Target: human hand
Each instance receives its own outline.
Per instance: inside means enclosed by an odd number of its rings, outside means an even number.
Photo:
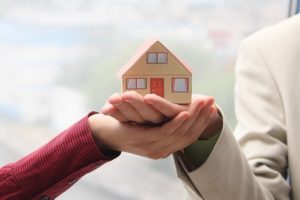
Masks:
[[[134,91],[129,91],[122,94],[115,94],[111,96],[105,106],[103,107],[102,112],[104,114],[109,115],[117,119],[122,122],[133,122],[141,124],[145,124],[160,125],[165,121],[172,118],[182,111],[188,111],[194,100],[201,101],[204,103],[208,101],[214,101],[212,97],[201,95],[193,95],[193,99],[191,104],[187,105],[181,105],[175,104],[166,100],[165,99],[154,94],[150,94],[143,96]],[[220,131],[223,125],[221,116],[218,115],[217,109],[214,104],[211,107],[211,112],[210,123],[200,136],[201,139],[207,139]]]
[[[140,124],[133,125],[129,123],[124,123],[112,117],[101,114],[97,114],[89,117],[89,122],[93,133],[99,147],[102,148],[113,150],[123,151],[135,154],[154,159],[164,158],[173,153],[184,148],[193,142],[196,141],[207,125],[208,125],[211,111],[212,100],[205,101],[199,100],[195,100],[189,107],[188,111],[183,111],[173,117],[173,119],[160,126],[152,126],[138,125]]]
[[[188,110],[189,105],[182,105],[174,104],[166,100],[165,99],[154,94],[149,94],[144,97],[136,92],[134,91],[128,91],[121,94],[115,94],[110,97],[107,102],[105,106],[103,107],[101,112],[104,114],[109,115],[117,119],[122,122],[133,122],[143,124],[141,123],[146,123],[150,122],[154,123],[158,123],[162,122],[166,118],[172,118],[180,112]]]

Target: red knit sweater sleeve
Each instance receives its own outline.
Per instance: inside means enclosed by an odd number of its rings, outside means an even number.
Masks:
[[[108,156],[103,154],[96,145],[93,139],[88,123],[88,115],[60,134],[48,143],[32,153],[14,163],[12,163],[0,168],[0,200],[10,200],[49,199],[53,199],[71,187],[71,185],[84,175],[96,169],[105,163],[113,159],[119,155],[118,151]]]

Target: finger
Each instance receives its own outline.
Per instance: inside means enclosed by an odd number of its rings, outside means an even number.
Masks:
[[[195,142],[200,136],[202,132],[203,132],[210,122],[213,110],[212,103],[214,101],[208,101],[205,107],[198,116],[197,118],[191,127],[187,130],[185,134],[182,135],[182,137],[177,139],[178,142],[176,146],[171,144],[167,147],[166,148],[165,152],[167,152],[167,155],[173,153],[177,151],[185,148],[189,145]]]
[[[188,117],[186,121],[174,132],[175,131],[172,132],[173,134],[171,138],[170,135],[164,134],[166,135],[162,135],[166,138],[166,141],[161,141],[161,143],[166,143],[164,144],[176,142],[177,139],[183,135],[185,135],[187,132],[195,122],[203,109],[204,109],[207,107],[211,107],[211,103],[212,105],[214,101],[212,98],[209,98],[204,100],[202,99],[198,99],[193,102],[192,103],[190,109],[189,107]],[[167,126],[168,124],[164,125]],[[185,112],[187,111],[182,111]]]
[[[116,94],[111,95],[108,100],[109,103],[113,105],[119,104],[123,102],[123,100],[120,94],[118,93],[114,93]]]
[[[140,114],[129,104],[123,100],[122,95],[118,93],[116,93],[109,97],[108,102],[116,108],[117,108],[120,114],[124,117],[123,121],[132,121],[138,123],[143,123],[144,121]],[[119,114],[118,116],[120,116]]]
[[[148,94],[144,96],[144,101],[148,104],[154,107],[157,111],[161,112],[164,116],[169,117],[171,118],[175,116],[180,112],[186,110],[187,110],[188,106],[186,105],[181,105],[175,104],[157,95],[153,94]]]
[[[203,128],[203,131],[206,126],[204,128],[204,124],[209,122],[209,114],[212,108],[212,106],[214,103],[214,99],[210,98],[207,99],[203,101],[197,102],[196,101],[196,106],[200,104],[203,107],[198,111],[199,112],[193,115],[197,117],[193,119],[195,120],[190,120],[190,122],[189,126],[185,127],[184,134],[178,135],[183,137],[185,137],[178,141],[180,142],[191,144],[194,140],[198,139],[197,134],[199,134],[200,135],[202,131],[198,131],[202,128]],[[193,109],[193,107],[190,108]],[[200,108],[195,108],[198,109]],[[183,130],[178,130],[181,131]]]
[[[147,136],[152,135],[148,141],[149,142],[145,144],[143,148],[139,148],[140,154],[144,155],[146,157],[153,159],[157,159],[161,158],[161,154],[160,149],[165,146],[164,141],[160,138],[164,138],[166,134],[167,135],[172,135],[172,133],[176,131],[179,127],[183,125],[184,123],[188,118],[188,114],[186,111],[182,111],[184,112],[179,113],[174,119],[167,123],[162,127],[158,128],[151,128],[149,129],[154,130],[153,134],[146,133]]]
[[[129,91],[122,94],[122,96],[123,100],[128,103],[133,107],[134,107],[136,111],[140,114],[145,121],[149,121],[154,123],[158,123],[162,121],[163,119],[163,115],[158,111],[151,106],[145,103],[144,100],[143,96],[134,91]]]
[[[162,134],[160,139],[152,144],[154,149],[156,149],[156,154],[163,155],[170,152],[168,147],[171,145],[174,145],[173,149],[177,147],[175,146],[179,144],[178,138],[181,138],[183,134],[184,135],[194,122],[195,121],[203,106],[204,102],[200,101],[196,101],[192,103],[192,108],[190,112],[184,111],[179,114],[185,113],[187,114],[187,118],[184,123],[183,123],[178,127],[172,131],[170,132],[165,132]],[[168,123],[164,125],[165,130],[164,128],[163,130],[165,131],[171,128],[173,128],[170,123]]]
[[[180,133],[183,134],[187,132],[188,130],[194,123],[203,109],[205,108],[206,104],[206,102],[200,99],[198,99],[193,102],[192,103],[189,109],[188,114],[189,112],[189,117],[185,124],[178,129],[176,133],[180,135]]]
[[[115,112],[116,110],[116,108],[108,102],[107,101],[103,107],[102,107],[100,111],[102,114],[109,115]]]
[[[151,154],[151,152],[156,151],[156,147],[152,145],[154,143],[161,140],[161,138],[163,138],[165,134],[170,134],[180,127],[188,117],[188,113],[186,112],[182,112],[169,122],[162,127],[147,127],[139,125],[134,126],[129,124],[126,124],[126,128],[128,133],[130,133],[130,138],[134,138],[135,139],[131,141],[134,143],[138,142],[136,149],[136,151],[140,151],[139,152],[147,157],[146,154]],[[142,148],[141,144],[143,144]]]
[[[117,108],[120,113],[129,121],[132,121],[138,123],[143,123],[145,122],[143,118],[135,109],[135,108],[128,103],[124,101],[118,104],[114,104],[113,106]]]
[[[173,134],[176,130],[180,128],[188,118],[188,112],[186,111],[184,111],[180,113],[174,118],[173,119],[162,126],[160,127],[150,128],[152,137],[154,139],[151,141],[161,141],[162,139],[167,137]]]
[[[109,103],[107,102],[104,106],[101,111],[102,114],[111,116],[112,117],[116,119],[121,122],[128,122],[128,118],[127,120],[126,118],[121,112],[120,113],[118,109]]]
[[[182,149],[189,145],[197,140],[205,129],[209,124],[211,119],[211,114],[213,107],[212,109],[211,105],[208,105],[202,110],[198,117],[190,128],[186,133],[182,139],[182,143],[181,147]]]
[[[196,140],[200,134],[205,128],[209,122],[208,122],[207,118],[209,117],[210,110],[212,109],[211,107],[213,100],[208,100],[210,101],[202,102],[204,101],[193,102],[191,109],[195,112],[190,114],[190,119],[186,120],[185,124],[180,127],[172,136],[167,139],[167,141],[162,142],[158,142],[155,144],[153,144],[158,150],[155,155],[162,158],[164,158],[177,151],[184,148]],[[163,143],[166,146],[162,147]]]

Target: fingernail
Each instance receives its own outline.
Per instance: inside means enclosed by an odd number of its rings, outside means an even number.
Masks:
[[[128,103],[132,102],[131,99],[125,98],[123,98],[123,102],[124,101]]]
[[[213,105],[215,101],[213,100],[215,99],[211,99],[208,101],[208,105]]]
[[[213,107],[207,107],[205,111],[207,115],[211,115],[213,109],[211,108]]]
[[[119,104],[111,104],[115,107],[119,107],[121,105]]]
[[[144,101],[148,104],[153,104],[153,101],[150,99],[144,99]]]

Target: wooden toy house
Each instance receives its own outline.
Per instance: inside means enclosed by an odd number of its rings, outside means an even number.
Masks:
[[[122,92],[133,90],[142,95],[153,93],[162,97],[174,103],[181,104],[187,104],[191,102],[192,86],[192,73],[190,68],[181,60],[177,57],[160,42],[156,40],[145,42],[142,47],[123,68],[119,71],[119,77],[122,77]]]

